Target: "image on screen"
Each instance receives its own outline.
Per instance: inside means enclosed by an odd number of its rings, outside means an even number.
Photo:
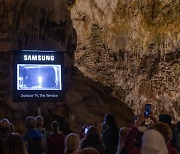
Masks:
[[[48,65],[44,64],[17,64],[17,90],[62,90],[61,70],[61,65],[57,65],[49,64]]]

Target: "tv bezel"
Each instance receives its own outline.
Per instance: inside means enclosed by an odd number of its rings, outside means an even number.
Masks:
[[[13,51],[13,102],[63,102],[65,101],[64,74],[64,52],[56,51],[52,51],[34,50],[19,50],[17,51]],[[42,64],[49,65],[61,65],[61,82],[62,90],[17,90],[17,64],[37,64],[44,65]],[[54,55],[54,59],[53,61],[49,60],[49,61],[28,60],[24,60],[24,56],[25,54],[28,55]]]

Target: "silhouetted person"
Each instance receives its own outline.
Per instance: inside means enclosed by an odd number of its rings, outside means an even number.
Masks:
[[[51,131],[50,135],[51,134],[47,139],[47,148],[48,154],[64,154],[65,145],[64,140],[65,142],[65,138],[63,134],[59,129],[59,123],[57,121],[53,121],[51,124],[52,133]]]
[[[97,128],[93,126],[89,126],[91,127],[88,127],[88,129],[87,133],[85,137],[82,141],[81,146],[82,149],[89,147],[91,147],[95,149],[101,153],[102,154],[106,153],[105,152],[105,148],[101,140],[99,132]]]
[[[44,138],[48,137],[48,133],[49,134],[43,126],[44,124],[44,118],[43,120],[42,116],[37,116],[36,119],[37,123],[36,128],[37,131],[42,134]]]
[[[30,116],[26,118],[26,127],[28,131],[27,132],[23,137],[24,140],[27,146],[27,148],[28,154],[42,154],[44,150],[42,138],[43,137],[39,132],[35,130],[36,126],[36,119],[32,116]]]
[[[38,116],[36,117],[36,121],[37,125],[36,123],[36,129],[35,130],[39,132],[43,137],[42,138],[42,142],[44,149],[43,148],[44,153],[47,153],[47,144],[46,139],[49,135],[49,133],[45,130],[47,129],[43,128],[44,123],[44,119],[40,116]]]
[[[176,148],[171,144],[172,136],[172,132],[170,126],[168,124],[161,122],[159,122],[154,125],[154,129],[158,131],[164,136],[166,145],[168,149],[169,153],[178,154],[180,153],[176,150]]]
[[[179,150],[178,147],[178,133],[175,128],[172,124],[172,122],[171,124],[172,119],[171,115],[167,114],[160,114],[159,117],[159,122],[163,122],[167,124],[171,127],[172,133],[172,138],[171,142],[174,147],[178,150]]]
[[[19,134],[15,133],[11,133],[13,134],[10,134],[8,138],[6,139],[4,147],[3,154],[27,154],[26,148],[24,142],[22,138]]]
[[[78,154],[79,152],[80,140],[78,135],[73,133],[72,133],[68,135],[67,135],[65,139],[65,149],[64,153],[67,154]]]
[[[6,139],[10,134],[10,123],[8,119],[5,118],[1,120],[0,123],[0,138],[2,139]]]
[[[7,138],[10,134],[10,123],[8,119],[6,118],[5,118],[1,120],[0,123],[0,154],[2,154],[3,153],[4,143]]]
[[[103,131],[102,138],[103,144],[104,144],[106,148],[106,152],[104,153],[109,154],[114,154],[116,153],[119,139],[118,129],[115,121],[115,117],[110,113],[109,113],[105,115],[103,126]]]

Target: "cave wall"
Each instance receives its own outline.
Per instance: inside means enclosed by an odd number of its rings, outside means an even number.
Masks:
[[[80,69],[83,74],[100,83],[113,89],[112,94],[121,101],[125,103],[134,110],[137,114],[144,103],[152,103],[154,107],[154,112],[157,114],[164,112],[170,113],[173,116],[174,120],[180,120],[180,37],[180,0],[112,0],[76,0],[70,7],[72,20],[77,33],[78,38],[77,49],[75,55],[75,65]]]
[[[27,116],[32,115],[37,115],[37,109],[38,105],[36,101],[30,103],[24,102],[12,102],[13,67],[12,64],[12,55],[14,50],[24,50],[28,49],[33,50],[47,50],[66,51],[65,58],[66,68],[71,68],[74,64],[73,55],[76,44],[76,33],[73,27],[69,12],[65,1],[43,0],[34,1],[22,0],[17,1],[9,0],[4,0],[0,2],[0,119],[6,117],[15,124],[15,128],[20,132],[24,132],[24,120]],[[65,110],[67,105],[61,102],[57,103],[44,102],[40,104],[42,110],[42,114],[49,123],[56,114],[63,121],[68,120],[68,118],[64,111],[69,112]],[[57,105],[63,111],[55,113],[54,108],[58,109]],[[66,71],[66,82],[68,82],[70,74]]]
[[[24,126],[24,121],[27,116],[32,115],[37,116],[37,109],[38,105],[36,101],[28,103],[29,102],[12,102],[12,91],[13,73],[12,58],[13,50],[22,50],[26,49],[41,50],[48,50],[65,51],[65,83],[66,87],[65,90],[66,94],[65,98],[66,102],[44,102],[40,103],[42,114],[48,124],[53,120],[59,119],[61,123],[66,124],[63,131],[70,131],[69,125],[76,132],[83,124],[92,124],[100,128],[104,115],[108,112],[112,112],[116,117],[119,126],[129,125],[132,122],[134,114],[130,108],[122,102],[115,98],[111,94],[111,89],[102,85],[83,75],[78,69],[74,67],[75,57],[74,53],[77,43],[77,34],[73,26],[69,10],[74,1],[56,0],[37,0],[39,1],[25,0],[14,1],[12,0],[0,1],[0,119],[6,117],[13,123],[15,124],[15,128],[18,132],[23,133],[25,129]]]

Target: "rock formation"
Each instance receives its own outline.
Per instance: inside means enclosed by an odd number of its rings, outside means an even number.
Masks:
[[[152,103],[155,108],[155,113],[167,112],[173,115],[174,120],[180,120],[180,38],[180,0],[94,0],[76,0],[71,6],[71,15],[78,37],[77,49],[75,55],[75,65],[87,76],[113,89],[112,94],[121,101],[124,102],[138,113],[141,106],[145,103]]]
[[[37,115],[37,102],[26,103],[28,102],[12,102],[12,79],[13,75],[12,64],[12,58],[13,50],[31,49],[36,50],[50,50],[65,51],[65,72],[66,94],[66,102],[58,102],[54,103],[48,102],[44,102],[40,104],[42,111],[42,115],[44,116],[45,120],[49,122],[57,117],[63,124],[70,125],[70,128],[76,131],[84,124],[93,124],[100,127],[103,120],[103,116],[108,112],[112,112],[117,118],[118,126],[126,125],[133,120],[133,114],[132,110],[120,101],[111,96],[111,89],[101,85],[87,77],[84,77],[81,72],[74,67],[74,53],[77,43],[77,36],[76,31],[73,27],[68,7],[70,7],[75,2],[69,0],[67,4],[65,0],[40,0],[36,1],[24,0],[15,1],[11,0],[5,0],[0,2],[0,81],[0,118],[6,117],[10,119],[15,125],[16,130],[19,132],[24,132],[24,119],[29,115]],[[66,126],[65,130],[68,131]]]

